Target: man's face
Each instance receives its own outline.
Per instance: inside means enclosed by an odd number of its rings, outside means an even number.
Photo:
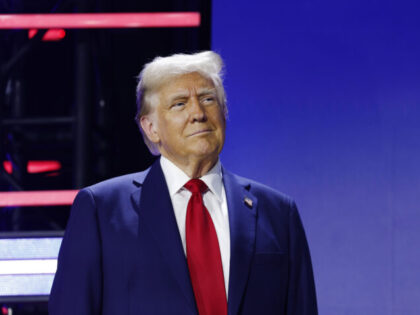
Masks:
[[[177,76],[159,88],[157,92],[158,104],[151,114],[151,119],[153,126],[151,126],[152,134],[151,141],[157,144],[161,154],[179,165],[185,165],[191,161],[216,161],[224,143],[225,133],[225,118],[217,99],[216,92],[213,82],[198,73],[194,72]]]

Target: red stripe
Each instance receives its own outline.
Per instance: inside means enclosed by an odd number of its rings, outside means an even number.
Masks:
[[[35,28],[39,29],[58,28],[132,28],[159,27],[196,27],[200,26],[200,12],[165,12],[163,13],[94,13],[72,14],[10,14],[0,15],[0,29],[28,29]]]
[[[79,190],[52,190],[50,191],[33,191],[11,192],[0,192],[0,207],[25,206],[54,206],[71,205],[75,197]]]

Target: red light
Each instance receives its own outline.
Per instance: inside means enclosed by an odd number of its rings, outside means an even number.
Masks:
[[[64,38],[66,34],[64,29],[49,29],[43,36],[42,40],[45,41],[58,41]],[[32,38],[37,34],[38,30],[36,29],[30,29],[28,32],[28,38],[30,39]]]
[[[58,161],[29,161],[27,165],[27,172],[30,173],[40,173],[47,172],[56,171],[61,169],[61,163]]]
[[[53,161],[55,160],[47,161],[28,161],[27,168],[27,172],[33,174],[37,173],[50,172],[57,171],[61,169],[61,163],[58,161]],[[3,161],[3,166],[6,172],[10,174],[12,173],[13,169],[12,163],[9,161]]]
[[[54,190],[49,191],[30,191],[8,192],[0,192],[0,207],[27,206],[56,206],[71,205],[75,197],[79,190],[60,190],[62,191]]]
[[[13,169],[12,166],[11,162],[9,161],[4,161],[3,164],[4,170],[9,174],[11,174]]]
[[[199,12],[161,12],[159,13],[102,13],[58,14],[8,14],[0,15],[0,29],[53,29],[62,28],[66,29],[73,28],[134,28],[157,27],[196,27],[200,26],[200,21],[201,17]]]

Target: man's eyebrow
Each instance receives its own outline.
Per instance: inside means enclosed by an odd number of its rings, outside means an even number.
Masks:
[[[208,94],[216,94],[216,89],[214,88],[201,88],[203,89],[198,89],[198,93],[197,94],[198,96],[202,96]]]
[[[186,90],[180,90],[182,91],[175,92],[172,94],[171,94],[169,98],[171,102],[178,99],[187,98],[190,96],[190,92]],[[198,88],[197,95],[200,97],[204,95],[211,94],[216,94],[216,89],[214,88],[200,88],[199,90]]]
[[[169,99],[171,100],[169,101],[174,101],[174,100],[182,98],[186,98],[189,97],[190,93],[187,91],[178,91],[180,92],[176,92],[170,95]]]

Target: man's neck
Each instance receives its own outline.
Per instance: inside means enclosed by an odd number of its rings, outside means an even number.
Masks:
[[[193,178],[199,178],[203,176],[209,172],[217,162],[218,161],[218,157],[212,159],[202,160],[193,160],[185,161],[188,163],[178,163],[180,162],[174,160],[169,157],[165,156],[168,160],[169,160],[185,173],[188,177]]]

